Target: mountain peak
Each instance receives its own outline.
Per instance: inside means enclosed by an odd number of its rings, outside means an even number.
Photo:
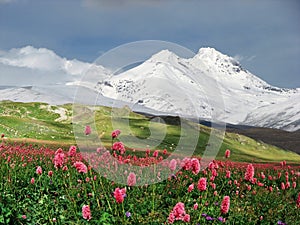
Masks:
[[[219,60],[223,61],[227,61],[231,62],[236,65],[240,64],[239,63],[237,60],[227,55],[222,53],[214,48],[208,47],[203,47],[205,48],[200,48],[196,56],[194,56],[203,59],[210,59],[212,61],[219,61]]]
[[[176,59],[180,58],[176,55],[176,54],[171,51],[170,51],[168,49],[162,50],[157,53],[151,56],[150,60],[159,61],[165,61],[163,62]]]

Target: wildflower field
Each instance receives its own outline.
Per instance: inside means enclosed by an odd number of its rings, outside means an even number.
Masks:
[[[210,128],[197,124],[192,124],[193,131],[201,133],[193,155],[189,157],[173,154],[181,134],[175,118],[168,118],[166,125],[166,135],[158,147],[148,146],[137,149],[129,148],[122,143],[122,138],[133,136],[146,140],[150,135],[148,117],[132,112],[126,117],[130,122],[131,133],[123,132],[122,121],[116,125],[122,130],[113,130],[111,122],[111,107],[97,107],[95,114],[96,132],[88,126],[80,128],[84,137],[96,134],[101,135],[102,146],[81,151],[76,144],[72,127],[72,105],[52,106],[42,103],[25,103],[3,102],[0,105],[0,134],[3,133],[0,140],[0,224],[210,224],[281,224],[298,225],[300,220],[300,158],[298,154],[275,147],[238,134],[226,133],[216,159],[205,163],[201,158],[210,134]],[[159,130],[162,125],[158,122],[152,121],[152,128]],[[188,142],[185,148],[189,148]]]
[[[146,149],[138,154],[125,148],[116,138],[120,133],[115,131],[111,134],[115,141],[111,148],[104,149],[99,148],[87,153],[80,153],[75,145],[68,148],[50,148],[22,143],[16,143],[2,137],[0,149],[0,224],[292,224],[299,224],[300,218],[300,165],[285,162],[260,164],[235,162],[230,160],[234,153],[227,150],[221,160],[214,160],[210,162],[207,168],[203,168],[198,158],[194,157],[190,158],[166,159],[169,154],[166,150],[152,150]],[[147,167],[161,162],[165,161],[161,170],[151,171],[156,173],[157,183],[138,185],[141,180],[147,176]],[[105,178],[105,173],[117,173],[121,176],[125,184],[119,184]],[[126,164],[130,167],[134,165],[143,168],[138,172],[134,173],[129,170],[118,172],[118,166]],[[106,160],[108,155],[116,159],[117,164],[110,165]],[[166,172],[170,175],[165,179],[160,180],[160,174]],[[96,169],[105,170],[104,176],[99,175]]]

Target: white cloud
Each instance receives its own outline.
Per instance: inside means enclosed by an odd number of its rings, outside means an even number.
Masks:
[[[13,0],[0,0],[0,4],[5,4],[10,3],[15,1]]]
[[[256,55],[249,56],[245,56],[237,54],[237,56],[236,54],[233,58],[238,61],[240,62],[244,61],[248,61],[249,62],[256,58]]]
[[[82,75],[84,71],[86,71],[91,65],[91,64],[83,62],[76,60],[68,60],[59,56],[51,50],[44,48],[35,48],[31,46],[27,46],[22,48],[14,48],[6,52],[1,50],[0,55],[0,63],[9,66],[15,67],[19,67],[48,72],[58,72],[56,71],[64,72],[71,75]]]
[[[87,74],[86,71],[88,71],[89,75],[93,73],[96,80],[103,72],[103,67],[84,62],[79,61],[75,59],[71,60],[58,56],[55,52],[45,48],[35,48],[31,46],[27,46],[22,48],[14,48],[8,51],[0,51],[0,84],[6,86],[13,86],[36,85],[38,86],[52,84],[65,84],[69,82],[74,82],[80,80],[82,76]]]

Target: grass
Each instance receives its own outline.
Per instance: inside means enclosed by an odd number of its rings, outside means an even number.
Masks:
[[[111,143],[111,130],[118,128],[122,131],[122,137],[127,140],[126,145],[144,149],[148,148],[153,149],[167,149],[170,153],[175,149],[179,142],[180,138],[184,138],[184,144],[181,146],[183,151],[194,147],[193,141],[194,135],[200,135],[196,145],[195,155],[201,156],[207,145],[211,130],[210,128],[187,121],[182,122],[187,128],[185,133],[181,133],[184,126],[179,124],[177,119],[172,117],[166,118],[164,124],[157,118],[151,118],[132,112],[127,108],[119,109],[116,113],[122,116],[116,118],[113,125],[111,120],[112,109],[108,107],[96,107],[95,114],[95,121],[98,134],[101,138],[101,142],[108,148]],[[50,106],[44,103],[18,103],[7,101],[0,102],[0,132],[3,133],[12,140],[19,141],[25,140],[31,142],[39,140],[44,144],[61,146],[75,144],[72,122],[72,105]],[[224,156],[225,149],[229,149],[234,153],[232,159],[233,161],[260,162],[268,162],[285,160],[289,162],[300,162],[300,156],[298,154],[275,147],[239,134],[231,133],[226,133],[217,158],[220,159]],[[58,112],[59,110],[64,112],[63,118]],[[127,121],[129,123],[130,129],[128,129]],[[167,132],[164,134],[164,128]],[[141,143],[138,146],[137,142]]]

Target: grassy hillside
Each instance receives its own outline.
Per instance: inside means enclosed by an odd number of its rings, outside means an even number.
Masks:
[[[35,141],[44,144],[70,145],[75,143],[72,124],[72,105],[52,106],[42,103],[18,103],[6,101],[0,103],[0,133],[3,133],[12,140],[20,141],[24,139],[29,142]],[[300,162],[300,155],[263,143],[239,134],[231,133],[226,133],[219,153],[218,158],[222,158],[227,147],[233,152],[231,160],[240,161],[252,161],[261,162],[287,160],[293,162]],[[185,135],[184,149],[191,148],[189,140],[196,131],[200,134],[195,153],[197,155],[201,155],[207,144],[211,130],[207,127],[189,122],[190,130],[190,134],[181,134],[181,129],[180,124],[176,123],[176,119],[170,118],[165,119],[166,126],[158,120],[151,120],[151,131],[154,133],[160,131],[166,127],[166,135],[157,148],[172,151],[176,146],[180,138]],[[119,118],[119,120],[115,121],[114,128],[119,128],[122,132],[123,138],[135,136],[146,141],[146,143],[151,143],[157,141],[151,134],[149,127],[150,118],[133,112],[129,112],[128,116]],[[98,107],[95,116],[97,130],[102,142],[107,146],[110,146],[112,126],[111,121],[111,108],[107,107]],[[126,120],[129,120],[130,127],[130,131],[126,132]],[[152,149],[153,146],[143,146],[144,150],[148,147]],[[130,145],[135,143],[126,143]]]

